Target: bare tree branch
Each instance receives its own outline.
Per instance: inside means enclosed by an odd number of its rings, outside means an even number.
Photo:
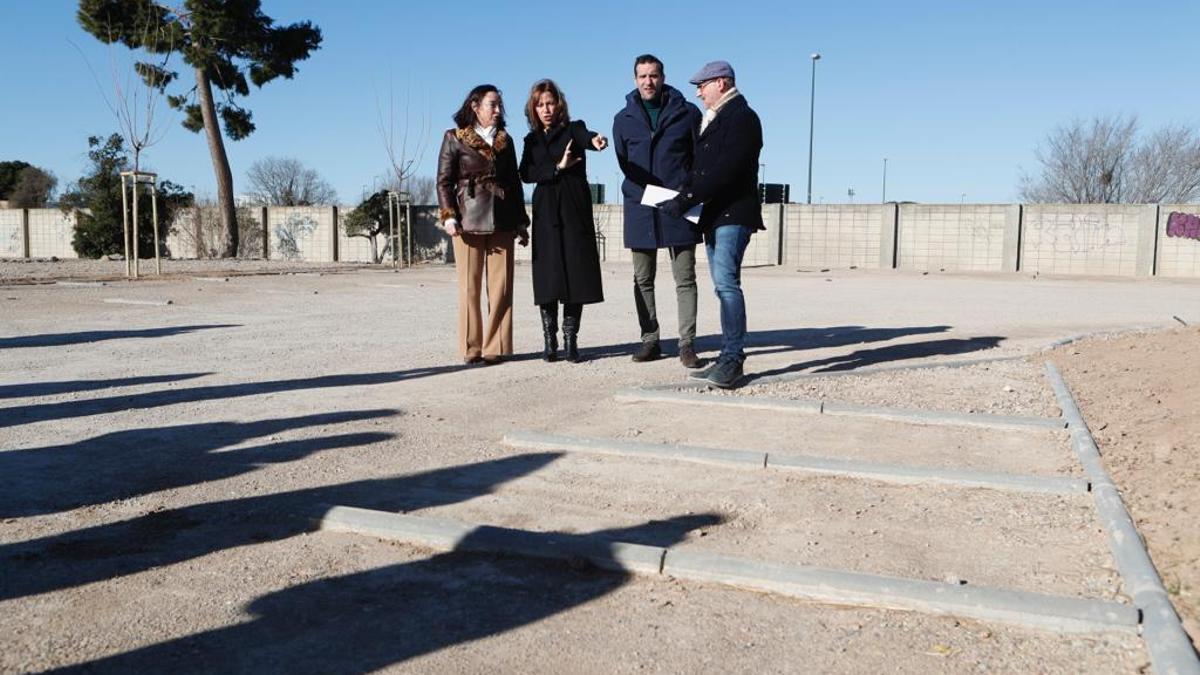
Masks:
[[[1095,118],[1089,122],[1075,120],[1052,131],[1034,152],[1042,171],[1039,176],[1022,175],[1019,192],[1021,200],[1037,203],[1186,203],[1200,198],[1200,137],[1189,128],[1178,126],[1161,129],[1139,143],[1136,117]]]
[[[416,146],[411,155],[409,149],[411,106],[411,92],[406,90],[404,106],[402,130],[397,148],[395,103],[393,87],[389,81],[388,108],[386,119],[377,95],[377,128],[395,180],[394,185],[404,190],[415,174],[415,168],[423,158],[430,122],[427,105],[421,117]]]
[[[285,206],[299,206],[335,204],[337,200],[336,190],[313,169],[307,167],[299,160],[294,158],[268,157],[254,162],[247,171],[250,195],[257,204]]]

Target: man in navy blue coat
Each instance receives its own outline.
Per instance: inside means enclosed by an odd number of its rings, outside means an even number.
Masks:
[[[691,170],[679,195],[658,205],[659,211],[668,216],[678,215],[699,204],[704,204],[698,224],[703,232],[710,272],[719,302],[723,342],[720,355],[713,367],[692,375],[721,388],[735,387],[741,380],[745,358],[746,322],[745,303],[740,281],[741,263],[752,232],[764,229],[757,186],[759,158],[763,142],[761,122],[736,87],[733,68],[726,61],[715,61],[706,65],[690,79],[705,107]]]
[[[664,215],[658,209],[640,204],[647,184],[677,190],[682,186],[692,165],[695,138],[701,121],[701,113],[680,91],[665,84],[663,63],[651,54],[644,54],[635,59],[634,70],[636,89],[627,95],[625,107],[614,116],[613,145],[625,179],[622,185],[624,200],[624,245],[632,251],[635,299],[641,334],[641,345],[632,360],[639,362],[655,360],[661,356],[659,323],[656,315],[655,284],[658,249],[666,248],[671,261],[677,296],[679,324],[679,356],[684,367],[695,368],[700,365],[693,346],[696,330],[697,289],[695,277],[695,247],[702,240],[694,225],[679,215]]]

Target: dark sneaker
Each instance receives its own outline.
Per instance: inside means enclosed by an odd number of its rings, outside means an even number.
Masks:
[[[680,346],[679,351],[679,358],[682,365],[687,368],[692,369],[700,368],[701,362],[691,344],[685,344]]]
[[[653,361],[662,357],[660,345],[656,342],[643,342],[637,351],[632,357],[633,362],[642,362]]]
[[[743,376],[743,367],[741,363],[735,360],[722,362],[717,364],[708,375],[707,380],[710,385],[725,389],[734,388]]]
[[[692,380],[707,381],[710,374],[716,368],[716,364],[714,363],[702,369],[693,371],[688,374],[688,378]]]

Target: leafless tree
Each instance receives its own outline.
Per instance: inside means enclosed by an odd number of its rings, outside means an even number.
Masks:
[[[306,167],[298,158],[268,157],[255,161],[246,172],[250,194],[256,203],[283,206],[301,206],[335,204],[337,199],[336,190],[313,169]]]
[[[1109,203],[1120,202],[1125,184],[1125,174],[1132,151],[1137,125],[1136,118],[1095,118],[1089,124],[1077,119],[1066,125],[1056,128],[1035,151],[1035,157],[1041,166],[1041,176],[1023,175],[1020,195],[1023,201],[1045,203]]]
[[[1022,200],[1037,203],[1180,203],[1192,201],[1200,197],[1200,139],[1190,128],[1173,126],[1158,131],[1140,143],[1136,117],[1104,117],[1087,121],[1075,120],[1052,131],[1034,153],[1042,171],[1036,176],[1022,175],[1019,193]]]
[[[117,41],[115,33],[110,28],[108,37],[109,75],[113,95],[111,99],[89,62],[85,59],[105,103],[117,120],[119,131],[132,155],[132,171],[141,171],[141,157],[144,151],[159,142],[165,135],[169,120],[158,119],[159,104],[163,96],[163,88],[174,76],[168,69],[174,51],[171,33],[147,18],[137,29],[141,34],[141,41],[154,41],[164,44],[165,49],[153,63],[134,62],[125,64],[117,55],[114,46]],[[82,50],[72,43],[82,56]],[[136,73],[138,81],[133,80]]]
[[[1130,203],[1190,203],[1200,198],[1200,137],[1192,129],[1181,126],[1170,126],[1157,131],[1136,149],[1131,159],[1128,179]]]
[[[376,178],[374,182],[377,188],[391,190],[398,192],[408,192],[412,205],[428,205],[437,203],[434,192],[436,185],[435,179],[429,176],[411,175],[406,178],[403,183],[398,182],[393,174],[390,172]]]
[[[386,184],[392,189],[413,193],[412,202],[419,204],[428,203],[416,199],[417,194],[413,189],[421,189],[424,183],[418,181],[429,180],[430,199],[432,195],[433,180],[416,177],[416,168],[423,157],[430,124],[429,116],[427,111],[421,115],[420,128],[416,135],[417,141],[410,145],[411,95],[405,97],[401,131],[397,137],[396,125],[395,98],[390,85],[386,118],[382,104],[377,102],[377,128],[390,164],[391,174],[390,180]]]

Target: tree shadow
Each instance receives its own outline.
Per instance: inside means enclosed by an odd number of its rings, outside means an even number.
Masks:
[[[467,537],[454,552],[436,555],[427,559],[308,582],[258,598],[247,607],[256,618],[245,623],[194,634],[66,669],[70,672],[199,672],[362,673],[371,672],[455,645],[500,634],[542,620],[610,594],[631,581],[631,574],[574,569],[564,562],[468,553],[476,540],[491,537],[493,528],[480,528]],[[558,541],[572,539],[610,550],[612,542],[638,540],[667,548],[683,539],[688,531],[721,522],[715,514],[699,514],[579,535],[556,533],[532,536]]]
[[[392,438],[392,433],[354,433],[284,441],[225,451],[221,448],[294,429],[338,424],[399,414],[394,410],[383,409],[318,414],[241,423],[231,422],[200,423],[114,432],[69,444],[0,452],[0,518],[35,516],[133,497],[157,491],[218,480],[248,472],[265,464],[297,460],[324,450],[364,445]]]
[[[753,351],[752,355],[759,355],[885,341],[907,336],[947,332],[952,327],[944,325],[884,328],[869,328],[862,326],[841,326],[751,331],[747,333],[747,347]],[[581,354],[588,358],[603,358],[633,354],[640,346],[639,342],[588,348],[581,348]],[[698,352],[720,351],[722,344],[722,336],[718,334],[698,336],[692,344]],[[678,338],[660,340],[664,354],[675,354],[678,350]]]
[[[908,343],[854,351],[849,354],[841,355],[798,363],[781,368],[747,374],[742,384],[748,384],[762,378],[814,369],[814,372],[831,372],[855,370],[881,363],[946,355],[954,355],[995,348],[1006,338],[998,336],[985,336],[962,339],[945,339]]]
[[[120,378],[105,380],[79,380],[6,385],[0,385],[0,399],[46,396],[114,388],[166,383],[198,378],[213,374],[208,372]]]
[[[169,405],[311,389],[386,384],[459,371],[472,367],[459,364],[451,366],[438,366],[386,372],[330,375],[282,380],[216,385],[112,396],[92,399],[26,405],[0,409],[0,428],[51,420],[65,419],[117,412],[126,410],[152,408]]]
[[[563,453],[533,453],[403,476],[365,480],[154,511],[135,518],[0,546],[0,601],[48,592],[129,575],[241,546],[285,539],[311,530],[313,520],[324,514],[319,504],[334,504],[393,511],[409,511],[460,502],[491,493],[498,485],[535,472],[560,457]]]
[[[0,338],[0,349],[59,346],[90,343],[109,340],[133,338],[152,338],[165,337],[190,333],[202,330],[223,328],[240,327],[240,324],[213,324],[205,325],[176,326],[147,329],[109,330],[85,331],[69,333],[45,334]]]

